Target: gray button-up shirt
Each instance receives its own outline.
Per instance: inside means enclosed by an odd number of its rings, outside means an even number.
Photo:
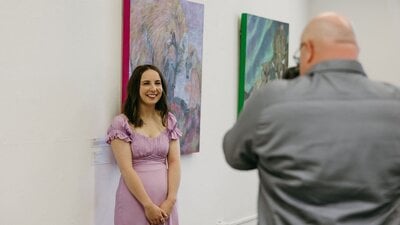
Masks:
[[[400,225],[400,89],[392,85],[372,81],[367,78],[361,66],[357,61],[337,60],[320,63],[315,66],[308,75],[289,81],[275,81],[268,84],[249,98],[235,125],[225,134],[223,146],[227,162],[234,168],[243,170],[258,169],[260,178],[258,212],[260,225]]]

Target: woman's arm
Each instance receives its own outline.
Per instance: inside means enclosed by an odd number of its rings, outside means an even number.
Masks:
[[[121,172],[122,177],[129,190],[142,205],[145,210],[146,217],[151,224],[157,224],[161,223],[161,219],[167,216],[165,212],[160,208],[152,202],[150,198],[146,192],[140,178],[137,174],[132,165],[132,154],[129,143],[123,141],[118,139],[114,139],[111,143],[111,148],[118,165]]]
[[[181,174],[180,169],[180,147],[179,140],[171,140],[167,159],[168,161],[168,192],[167,199],[162,203],[160,207],[167,212],[169,216],[175,203],[177,198],[178,187],[179,188]]]

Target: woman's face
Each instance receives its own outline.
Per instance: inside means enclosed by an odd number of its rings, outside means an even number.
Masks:
[[[139,91],[141,103],[147,105],[154,105],[159,101],[161,97],[163,92],[162,83],[160,76],[156,71],[150,69],[145,71],[142,75],[140,83],[140,89]]]

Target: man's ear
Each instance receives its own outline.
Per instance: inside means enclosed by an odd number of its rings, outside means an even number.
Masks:
[[[310,41],[305,42],[304,47],[306,51],[305,58],[304,60],[309,64],[314,60],[315,56],[315,47],[313,42],[309,40]]]

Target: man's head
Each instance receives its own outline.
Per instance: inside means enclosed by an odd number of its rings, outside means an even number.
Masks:
[[[305,28],[301,37],[300,52],[300,74],[303,75],[316,64],[326,60],[345,59],[354,60],[358,58],[359,49],[358,46],[353,29],[349,20],[342,16],[332,12],[325,12],[312,19]]]

